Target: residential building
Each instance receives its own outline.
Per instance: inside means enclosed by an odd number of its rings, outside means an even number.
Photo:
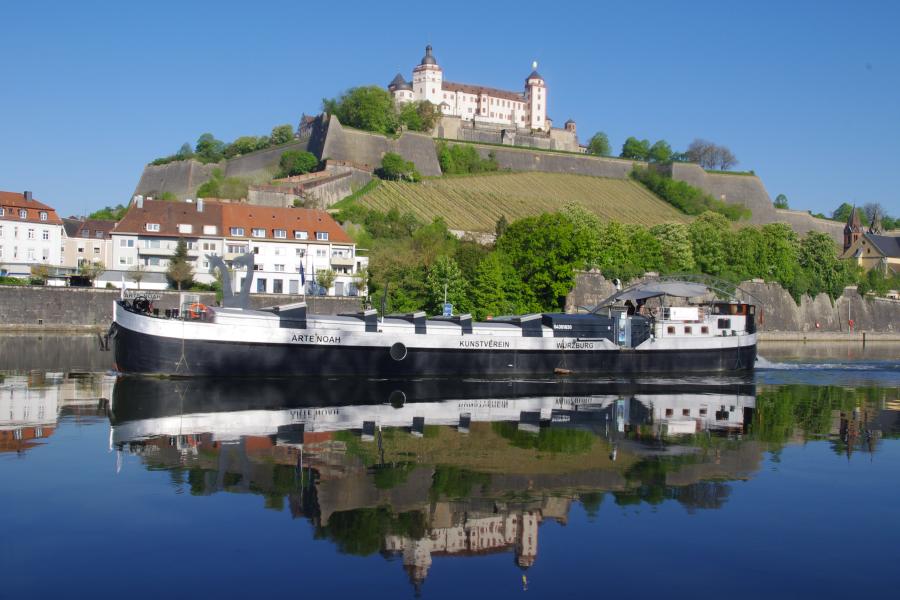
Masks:
[[[0,192],[0,274],[17,277],[28,277],[34,265],[45,265],[51,267],[60,266],[62,257],[63,223],[53,208],[34,199],[30,190],[23,193]]]
[[[251,285],[251,293],[292,294],[323,294],[327,292],[315,283],[325,269],[334,271],[335,277],[327,291],[328,295],[358,295],[354,276],[367,265],[366,257],[357,257],[355,244],[326,211],[308,209],[272,207],[212,201],[174,202],[146,200],[137,195],[129,210],[112,232],[112,266],[129,281],[128,273],[140,265],[148,274],[165,273],[179,240],[184,239],[188,248],[188,259],[193,265],[195,281],[209,284],[216,279],[210,272],[209,255],[221,256],[228,266],[242,254],[253,253],[255,265]],[[239,291],[247,274],[238,269],[233,278],[233,288]],[[105,279],[118,286],[114,276]]]
[[[853,259],[856,263],[867,271],[876,268],[880,269],[887,277],[895,273],[900,275],[900,236],[883,234],[880,215],[875,214],[871,224],[867,230],[863,229],[858,212],[854,205],[844,229],[844,251],[840,258],[847,259]]]
[[[62,257],[62,266],[76,270],[87,262],[99,263],[109,268],[113,263],[111,233],[117,221],[105,220],[63,218],[65,233],[63,240]]]

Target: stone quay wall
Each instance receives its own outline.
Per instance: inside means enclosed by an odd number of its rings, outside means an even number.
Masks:
[[[0,330],[13,331],[53,331],[106,330],[112,321],[114,301],[119,298],[120,291],[88,288],[66,288],[35,286],[0,286]],[[316,297],[310,296],[305,298],[311,313],[333,314],[361,311],[361,297]],[[250,294],[251,306],[257,308],[302,301],[305,297],[297,295]],[[163,291],[161,299],[153,304],[162,310],[178,307],[180,293],[176,291]],[[212,306],[216,304],[214,292],[198,292],[200,302]]]

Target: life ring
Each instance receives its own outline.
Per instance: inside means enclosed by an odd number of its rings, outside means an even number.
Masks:
[[[189,315],[191,319],[202,319],[205,315],[207,313],[208,307],[201,303],[192,303],[189,308]]]

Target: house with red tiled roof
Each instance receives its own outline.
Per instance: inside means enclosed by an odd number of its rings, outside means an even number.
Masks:
[[[357,295],[356,274],[368,264],[365,258],[357,256],[355,244],[327,212],[313,209],[272,207],[198,199],[194,202],[172,202],[144,199],[137,195],[127,213],[112,231],[113,267],[125,276],[139,266],[149,274],[165,274],[179,239],[184,239],[188,247],[188,258],[193,265],[195,282],[212,283],[215,277],[210,273],[209,255],[220,255],[229,267],[239,255],[254,253],[251,292],[256,293],[285,294]],[[318,283],[325,271],[333,272],[334,278],[326,291]],[[239,270],[232,279],[237,291],[248,274]],[[161,286],[161,281],[154,281],[147,289]],[[115,277],[106,278],[116,285]]]
[[[62,265],[73,269],[77,269],[87,262],[100,263],[108,267],[113,263],[111,233],[116,224],[114,220],[82,219],[68,218],[63,219],[66,234],[63,240],[63,248]]]
[[[32,193],[28,191],[21,193],[0,191],[0,274],[17,277],[28,277],[34,265],[44,265],[50,267],[60,266],[62,257],[63,222],[53,208],[33,198]]]

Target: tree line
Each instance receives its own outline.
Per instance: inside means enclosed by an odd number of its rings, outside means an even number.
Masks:
[[[186,141],[175,154],[155,159],[149,164],[154,165],[161,165],[178,161],[193,159],[205,164],[219,162],[224,159],[230,158],[290,142],[294,139],[294,129],[289,123],[274,127],[269,136],[241,136],[229,144],[217,139],[210,133],[205,133],[200,136],[193,148]]]
[[[323,111],[336,116],[343,125],[386,135],[394,135],[405,129],[413,131],[427,132],[432,130],[440,116],[440,109],[429,101],[414,101],[397,104],[394,100],[390,92],[378,86],[362,86],[349,89],[337,98],[323,99],[322,103]]]
[[[661,274],[704,273],[736,282],[756,278],[781,284],[794,297],[824,293],[835,299],[848,284],[860,283],[865,293],[869,277],[850,261],[840,261],[835,243],[827,234],[811,232],[801,238],[785,223],[735,229],[725,216],[707,210],[690,224],[666,223],[650,227],[612,222],[606,223],[579,205],[569,204],[562,211],[523,218],[508,224],[503,217],[498,221],[496,242],[489,248],[471,239],[456,239],[441,218],[425,224],[412,214],[393,210],[383,213],[353,204],[337,214],[359,246],[370,249],[368,280],[372,304],[379,309],[384,296],[388,313],[425,310],[430,314],[440,314],[445,292],[457,313],[470,312],[481,320],[485,316],[563,310],[566,296],[574,286],[576,271],[597,268],[605,277],[629,280],[653,271]]]
[[[707,169],[729,170],[738,164],[738,160],[730,149],[724,146],[699,138],[692,141],[684,152],[676,152],[666,140],[659,140],[651,144],[648,139],[642,139],[632,136],[626,139],[619,154],[620,158],[664,164],[674,162],[690,162],[699,164],[702,168]],[[591,137],[587,145],[587,153],[599,156],[612,156],[612,151],[608,136],[603,132],[598,132]]]

